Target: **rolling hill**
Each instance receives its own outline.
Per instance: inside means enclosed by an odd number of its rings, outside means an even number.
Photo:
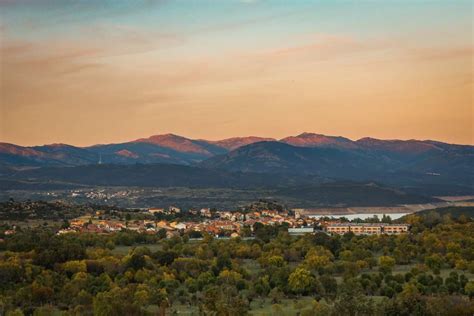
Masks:
[[[237,207],[241,202],[264,198],[281,201],[293,207],[335,206],[390,206],[414,203],[418,204],[436,202],[438,199],[416,194],[411,194],[402,190],[371,182],[356,182],[340,181],[336,182],[314,176],[279,174],[230,172],[216,169],[208,169],[189,166],[165,164],[156,164],[146,165],[138,164],[136,165],[94,165],[70,167],[47,167],[25,170],[12,171],[5,173],[0,181],[0,196],[13,196],[17,199],[28,198],[28,192],[36,192],[34,196],[41,192],[73,190],[95,190],[92,188],[143,188],[146,192],[133,197],[132,203],[125,198],[124,204],[143,205],[158,203],[154,198],[164,199],[170,202],[187,203],[191,206],[201,205],[203,207],[207,205]],[[167,194],[156,197],[154,189],[168,188]],[[62,198],[71,198],[67,194]]]
[[[308,205],[357,206],[384,206],[404,204],[420,204],[436,202],[441,202],[438,199],[415,194],[411,194],[398,189],[393,188],[372,182],[350,182],[345,181],[341,182],[333,182],[287,188],[280,189],[274,194],[287,198],[298,199],[300,203]]]
[[[12,170],[3,173],[2,178],[11,182],[16,180],[15,187],[33,188],[35,184],[44,188],[47,183],[56,188],[58,183],[71,186],[132,186],[155,187],[166,187],[177,186],[195,188],[195,187],[254,188],[282,187],[305,184],[318,183],[324,180],[314,176],[270,175],[259,173],[252,173],[232,172],[215,169],[210,169],[172,164],[141,164],[131,165],[107,164],[105,165],[91,165],[71,167],[47,167],[24,170]]]
[[[242,147],[223,155],[219,155],[206,160],[199,165],[208,168],[247,172],[280,173],[287,173],[305,175],[316,175],[320,177],[361,181],[378,181],[395,186],[419,188],[421,186],[427,186],[434,191],[450,191],[450,187],[462,187],[461,191],[468,193],[474,191],[474,146],[452,145],[428,141],[424,142],[416,141],[384,141],[364,139],[356,142],[353,146],[335,146],[332,141],[330,146],[310,145],[306,142],[303,146],[295,146],[280,142],[261,142]]]

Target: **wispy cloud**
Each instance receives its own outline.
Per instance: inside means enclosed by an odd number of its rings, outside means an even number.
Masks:
[[[375,132],[394,130],[406,132],[407,137],[439,138],[441,131],[435,126],[450,126],[449,137],[458,142],[465,142],[466,132],[473,123],[465,118],[472,114],[472,41],[458,33],[455,41],[429,40],[433,35],[382,32],[387,26],[371,16],[364,22],[345,21],[339,16],[341,4],[318,6],[324,13],[314,9],[312,3],[277,6],[263,2],[249,4],[231,3],[236,14],[195,3],[196,13],[187,7],[188,2],[163,3],[159,1],[72,1],[0,1],[3,19],[0,28],[0,86],[4,140],[33,143],[61,141],[82,144],[143,136],[150,133],[173,130],[196,137],[214,138],[211,134],[221,128],[223,137],[239,134],[242,129],[254,134],[280,136],[304,129],[331,133],[331,129],[340,134],[359,137],[358,132],[383,137],[393,137]],[[429,30],[443,31],[430,19]],[[379,30],[370,34],[369,26]],[[353,31],[348,25],[360,28]],[[361,13],[354,9],[354,17]]]

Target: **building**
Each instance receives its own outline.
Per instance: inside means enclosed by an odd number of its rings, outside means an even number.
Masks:
[[[293,209],[295,219],[298,219],[302,217],[301,214],[304,210],[305,209]]]
[[[216,221],[212,223],[214,226],[221,230],[228,230],[228,231],[236,229],[237,226],[232,222],[230,221]]]
[[[349,223],[343,223],[345,224],[339,223],[333,223],[335,224],[330,224],[326,226],[326,230],[328,233],[335,234],[342,234],[340,235],[347,233],[351,231]]]
[[[400,234],[408,232],[410,226],[406,224],[395,224],[373,223],[333,223],[326,226],[326,232],[333,234],[339,234],[341,235],[352,231],[356,235],[368,235],[391,234]]]
[[[311,234],[315,232],[314,227],[302,227],[298,228],[288,228],[288,233],[291,235],[298,235]]]
[[[169,224],[171,225],[170,226],[175,229],[182,230],[186,229],[187,228],[186,224],[182,223],[173,222]]]
[[[234,212],[236,213],[233,213],[230,219],[233,221],[244,221],[245,217],[245,215],[239,212]]]
[[[176,214],[181,212],[181,209],[177,207],[173,206],[170,206],[169,209],[169,213],[171,214],[175,213]]]
[[[200,216],[205,217],[212,217],[212,214],[210,209],[208,208],[202,208],[200,211]]]
[[[403,224],[386,224],[383,229],[384,229],[384,233],[389,234],[398,234],[407,233],[409,229],[409,225]]]
[[[159,213],[164,213],[164,209],[162,208],[151,208],[147,210],[149,211],[148,212],[152,214]]]
[[[278,211],[274,210],[264,210],[261,212],[262,216],[275,217],[277,214],[278,216]]]
[[[228,211],[219,211],[215,213],[219,216],[220,219],[230,220],[231,219],[233,215],[232,212]]]

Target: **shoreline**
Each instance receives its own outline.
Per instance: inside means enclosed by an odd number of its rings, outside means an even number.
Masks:
[[[464,207],[474,206],[474,202],[464,201],[445,201],[447,202],[442,202],[422,204],[412,204],[388,207],[384,206],[378,207],[337,207],[331,208],[331,207],[308,209],[292,209],[298,212],[302,215],[307,216],[340,216],[362,214],[383,214],[387,215],[394,214],[409,214],[431,209],[434,209],[446,207],[459,207],[466,206]]]

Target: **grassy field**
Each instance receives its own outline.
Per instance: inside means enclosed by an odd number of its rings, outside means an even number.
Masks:
[[[280,303],[276,304],[272,304],[271,300],[256,300],[252,302],[251,307],[250,315],[260,316],[287,315],[297,315],[306,309],[310,309],[312,305],[314,298],[310,297],[303,297],[296,299],[283,299]]]
[[[112,251],[113,254],[116,255],[127,255],[130,251],[131,250],[138,247],[147,247],[151,252],[155,252],[162,249],[162,245],[160,244],[137,244],[139,245],[127,246],[116,246]]]
[[[290,316],[297,315],[306,309],[310,308],[314,299],[311,297],[303,297],[296,299],[284,299],[278,304],[274,304],[268,299],[260,299],[252,301],[251,305],[250,315],[261,316],[268,316],[279,315]],[[167,314],[172,315],[199,315],[198,307],[179,304],[173,304],[172,308],[167,310]],[[151,308],[150,311],[156,311],[158,308]]]

